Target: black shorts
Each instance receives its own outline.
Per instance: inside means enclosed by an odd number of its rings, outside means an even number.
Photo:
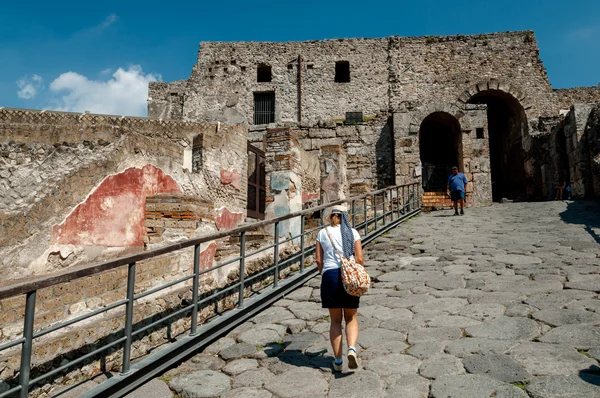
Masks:
[[[359,308],[359,303],[360,297],[351,296],[344,289],[341,278],[341,269],[335,270],[328,270],[323,273],[322,278],[320,291],[322,303],[322,308],[345,308],[352,309]]]
[[[465,199],[465,192],[460,190],[455,190],[457,191],[452,191],[451,194],[452,201],[456,201],[460,199]]]

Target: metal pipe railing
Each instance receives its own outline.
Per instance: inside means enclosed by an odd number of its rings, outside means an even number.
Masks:
[[[31,386],[63,370],[73,367],[84,360],[104,351],[115,348],[123,342],[122,375],[131,372],[131,355],[133,338],[177,316],[183,316],[190,313],[190,337],[198,333],[198,316],[201,306],[227,294],[237,291],[238,297],[236,308],[244,308],[245,288],[262,279],[273,277],[273,290],[278,288],[281,270],[299,262],[301,274],[305,271],[305,258],[315,252],[315,245],[306,246],[306,237],[327,225],[325,221],[325,210],[329,207],[347,202],[351,203],[350,216],[355,229],[364,228],[365,238],[376,233],[380,224],[383,230],[394,221],[394,212],[397,219],[411,210],[420,209],[420,189],[417,183],[391,187],[282,216],[276,218],[170,245],[157,249],[59,273],[54,275],[31,278],[0,287],[0,300],[26,293],[26,305],[24,319],[23,336],[0,346],[0,352],[21,345],[21,360],[17,387],[0,394],[0,398],[6,397],[17,392],[20,397],[27,397]],[[107,305],[97,310],[46,328],[34,333],[34,322],[37,290],[49,287],[117,268],[128,265],[126,298]],[[33,343],[35,339],[125,305],[125,325],[122,330],[123,336],[61,366],[30,380]],[[143,267],[142,261],[194,246],[194,264],[193,273],[135,295],[136,266]],[[192,296],[191,303],[149,324],[136,326],[133,322],[134,307],[137,300],[186,282],[192,280]],[[200,244],[235,235],[240,236],[240,247],[239,256],[228,259],[207,269],[200,270]],[[199,298],[200,276],[238,262],[239,280],[223,288],[217,288],[207,297]],[[273,243],[250,253],[246,252],[247,231],[273,226]],[[273,249],[273,264],[246,277],[246,260],[250,257]],[[300,234],[280,239],[281,222],[300,217]],[[300,239],[299,252],[281,260],[280,247],[292,243]],[[307,217],[320,211],[320,222],[318,227],[306,230],[305,226]],[[364,202],[361,210],[355,209],[358,201]],[[382,203],[378,204],[377,195],[382,195]],[[362,213],[362,220],[357,224],[357,217]],[[371,206],[367,206],[367,200],[371,198]],[[394,191],[396,207],[394,211]],[[368,231],[372,225],[374,231]]]

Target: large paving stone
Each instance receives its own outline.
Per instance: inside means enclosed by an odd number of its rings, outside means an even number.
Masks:
[[[296,334],[300,332],[306,328],[306,321],[299,319],[297,319],[293,318],[295,319],[290,319],[276,322],[286,327],[288,332],[293,333],[291,334]]]
[[[393,331],[388,329],[374,328],[369,328],[360,331],[359,336],[359,344],[364,348],[368,348],[376,346],[386,342],[403,342],[406,338],[406,334],[401,332]]]
[[[249,370],[242,373],[233,378],[232,384],[232,388],[251,387],[260,388],[264,386],[270,379],[274,377],[274,374],[264,367],[259,368],[254,370]]]
[[[297,351],[303,351],[318,342],[325,343],[327,342],[325,338],[322,335],[311,332],[304,332],[298,334],[286,336],[283,341],[286,345],[285,350],[290,351],[294,350]]]
[[[372,347],[360,352],[359,357],[364,360],[370,360],[375,358],[384,356],[390,354],[400,354],[404,353],[408,345],[403,342],[399,341],[389,341],[374,345]],[[360,342],[360,335],[359,340]]]
[[[258,325],[251,329],[242,333],[237,336],[238,341],[256,346],[264,346],[270,343],[276,342],[282,339],[285,334],[287,328],[283,325],[267,324]]]
[[[600,275],[578,275],[574,276],[569,276],[569,281],[565,285],[566,288],[573,289],[585,290],[593,292],[600,293]]]
[[[327,310],[322,308],[320,304],[312,302],[296,302],[291,304],[288,308],[295,316],[306,321],[316,321],[320,319],[325,318],[328,314]]]
[[[236,340],[232,338],[228,337],[223,337],[205,348],[202,352],[209,354],[217,354],[222,350],[235,344],[236,344]]]
[[[84,382],[69,386],[61,386],[55,389],[51,392],[50,396],[54,398],[77,398],[94,388],[97,387],[97,383],[88,380]],[[7,384],[3,382],[0,386],[0,392],[7,392],[10,388]],[[166,397],[173,396],[169,390],[170,395],[166,395]],[[16,395],[12,393],[11,397],[16,397]]]
[[[432,300],[436,298],[432,296],[427,294],[411,294],[410,295],[396,299],[394,299],[393,304],[390,308],[408,308],[421,303]]]
[[[462,308],[470,303],[465,299],[457,298],[441,298],[439,299],[435,299],[424,303],[418,304],[412,307],[412,311],[416,313],[421,312],[441,312],[456,313]]]
[[[234,376],[245,372],[251,370],[258,368],[258,361],[255,359],[242,358],[244,359],[238,359],[230,362],[221,370],[230,376]]]
[[[259,314],[252,318],[255,324],[269,324],[278,323],[281,321],[295,318],[294,314],[282,307],[270,307],[265,310]]]
[[[463,364],[468,373],[485,375],[509,383],[518,382],[528,380],[532,377],[518,362],[506,355],[488,353],[490,354],[478,354],[469,356],[463,359]]]
[[[514,302],[518,302],[526,298],[527,296],[521,293],[517,292],[507,291],[502,292],[499,291],[495,292],[487,292],[485,295],[469,298],[469,302],[472,304],[498,304],[507,305]]]
[[[399,354],[391,354],[384,356],[375,358],[369,361],[364,367],[366,370],[370,370],[383,377],[392,375],[393,374],[416,374],[421,361],[411,356]]]
[[[239,343],[228,347],[220,351],[219,355],[226,361],[230,360],[244,357],[249,356],[256,353],[257,349],[256,345],[251,344],[247,343]]]
[[[470,398],[485,398],[489,397],[504,398],[528,398],[528,395],[522,390],[510,384],[486,376],[466,374],[467,375],[444,375],[432,382],[431,387],[431,397],[436,398],[447,398],[451,397]]]
[[[478,326],[475,326],[466,328],[467,334],[473,337],[487,338],[505,340],[530,340],[540,335],[540,331],[536,322],[527,318],[504,317],[506,316],[495,319]]]
[[[411,374],[412,375],[393,375],[388,377],[385,382],[386,386],[384,397],[387,398],[395,398],[399,397],[406,398],[427,398],[429,395],[429,389],[430,381],[420,376]],[[369,395],[365,395],[364,398],[369,397]]]
[[[588,325],[566,325],[564,326],[556,327],[543,335],[539,340],[543,342],[560,344],[564,344],[569,346],[573,346],[579,349],[587,349],[595,347],[600,347],[600,327]]]
[[[182,374],[169,382],[169,387],[181,396],[188,398],[206,398],[219,397],[230,390],[230,378],[223,373],[210,370],[204,370],[191,373]]]
[[[422,328],[416,329],[409,331],[407,339],[410,344],[415,344],[423,342],[432,341],[441,341],[454,340],[458,339],[462,336],[462,332],[460,328],[450,327],[442,327],[438,328]]]
[[[446,352],[458,357],[465,357],[474,354],[482,354],[493,353],[502,354],[519,343],[508,340],[499,340],[483,338],[463,338],[465,339],[456,340],[448,342],[445,348]]]
[[[542,263],[542,260],[540,258],[533,256],[529,256],[513,254],[506,255],[497,255],[492,257],[490,261],[502,263],[515,266],[524,266],[538,264]]]
[[[444,354],[439,354],[427,359],[422,362],[419,371],[420,375],[429,379],[435,379],[443,375],[452,374],[462,374],[465,370],[460,360],[452,355]]]
[[[378,319],[383,321],[393,319],[397,319],[410,320],[414,314],[411,311],[405,308],[390,308],[378,305],[372,305],[370,306],[364,306],[359,309],[359,312],[364,316],[373,318]]]
[[[560,326],[572,324],[596,324],[600,323],[600,314],[593,313],[585,310],[569,309],[546,309],[532,313],[532,317],[553,326]]]
[[[575,348],[559,344],[552,344],[533,342],[527,342],[516,346],[508,351],[508,355],[519,363],[530,373],[535,376],[542,375],[562,375],[577,374],[578,372],[596,364],[596,362],[588,357],[578,353]]]
[[[486,321],[498,318],[504,314],[507,308],[503,305],[495,303],[487,303],[485,304],[472,304],[465,306],[458,311],[459,315],[471,318],[482,321]]]
[[[442,354],[444,352],[445,342],[433,341],[426,342],[420,343],[415,344],[406,351],[406,353],[417,358],[423,360],[435,356]]]
[[[191,362],[192,366],[198,370],[219,370],[224,367],[226,363],[221,359],[215,356],[207,354],[202,353],[197,355],[192,358],[189,362]]]
[[[273,395],[268,391],[263,389],[259,389],[247,387],[243,387],[228,391],[228,392],[221,396],[221,398],[271,398]]]
[[[600,397],[600,376],[591,374],[587,374],[582,377],[580,375],[558,376],[541,376],[533,378],[526,388],[531,397],[536,398],[596,398]]]
[[[590,298],[592,297],[579,297],[574,294],[567,294],[574,291],[568,290],[562,290],[564,291],[548,294],[534,294],[527,298],[524,302],[537,308],[541,310],[546,309],[557,309],[562,308],[573,302],[579,299]],[[580,292],[591,296],[594,294],[586,291],[587,292]]]
[[[266,383],[265,388],[280,398],[302,398],[323,397],[327,390],[328,386],[323,374],[319,371],[315,369],[303,368],[295,368],[274,377]]]
[[[398,271],[392,272],[379,276],[377,280],[384,282],[410,282],[414,281],[423,282],[443,276],[443,272],[439,271]]]
[[[306,286],[299,288],[294,291],[291,293],[285,296],[286,299],[296,301],[308,301],[311,296],[313,292],[313,288]]]
[[[380,378],[376,373],[369,371],[362,371],[360,372],[355,372],[343,377],[333,377],[330,383],[328,395],[328,398],[360,398],[371,397],[375,398],[383,396],[383,384]]]
[[[478,325],[482,322],[474,319],[462,316],[454,315],[439,315],[434,317],[429,321],[428,325],[431,327],[456,327],[463,328]]]
[[[465,288],[466,284],[465,279],[461,276],[451,275],[447,275],[442,277],[426,281],[426,286],[431,287],[438,290],[448,290],[461,289]]]

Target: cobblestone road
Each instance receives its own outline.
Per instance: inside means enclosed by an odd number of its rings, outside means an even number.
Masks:
[[[600,397],[600,299],[600,207],[592,202],[507,204],[468,210],[464,217],[453,217],[449,211],[421,215],[380,238],[366,250],[366,263],[375,285],[361,300],[359,338],[361,366],[358,371],[332,374],[327,317],[319,302],[319,278],[314,279],[188,361],[152,383],[153,392],[168,386],[181,397],[361,397],[444,397],[480,398],[485,397]]]

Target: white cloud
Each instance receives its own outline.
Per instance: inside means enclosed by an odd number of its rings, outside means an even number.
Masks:
[[[35,74],[30,77],[26,76],[20,79],[16,83],[19,89],[17,92],[18,97],[22,99],[33,99],[37,94],[38,90],[43,87],[43,80],[41,76]]]
[[[101,25],[100,24],[101,29],[103,29],[107,28],[113,24],[117,21],[118,17],[116,14],[112,13],[111,14],[107,16]]]
[[[64,94],[54,100],[58,105],[54,106],[55,110],[82,112],[87,111],[94,113],[134,116],[147,116],[147,99],[149,82],[160,80],[160,75],[150,74],[144,74],[140,66],[132,66],[125,70],[121,68],[117,69],[109,80],[105,81],[91,80],[84,76],[75,72],[67,72],[62,74],[50,84],[50,90],[56,94]]]
[[[567,39],[571,40],[584,41],[590,41],[595,38],[595,37],[600,31],[599,27],[591,26],[586,27],[582,27],[569,32],[567,35]]]

